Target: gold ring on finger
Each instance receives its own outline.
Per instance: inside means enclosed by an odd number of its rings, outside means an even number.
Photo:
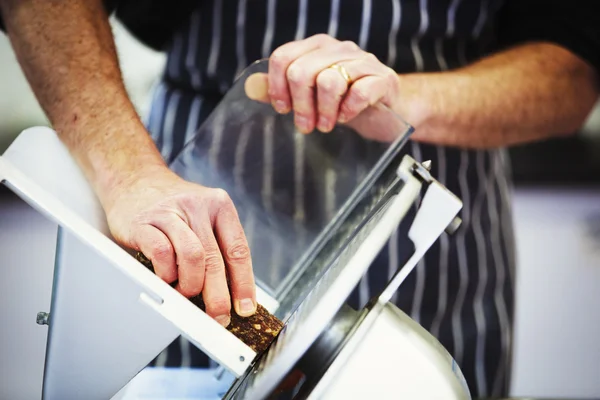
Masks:
[[[349,87],[352,83],[352,80],[348,72],[345,67],[342,66],[337,64],[334,64],[329,67],[329,68],[333,69],[339,72],[346,81],[346,82]]]

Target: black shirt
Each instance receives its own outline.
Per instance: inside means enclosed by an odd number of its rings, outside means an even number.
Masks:
[[[597,3],[592,0],[509,0],[502,3],[498,2],[499,15],[495,28],[497,43],[491,49],[499,49],[531,41],[545,41],[561,45],[586,61],[600,72],[600,14]],[[193,0],[163,1],[143,0],[105,0],[106,10],[114,14],[141,42],[158,51],[167,49],[174,33],[196,8],[199,1]],[[0,14],[0,30],[5,31],[4,23]],[[259,19],[255,21],[258,27],[263,20]]]

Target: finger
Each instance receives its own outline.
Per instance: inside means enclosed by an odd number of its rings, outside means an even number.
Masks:
[[[270,98],[268,92],[269,87],[268,82],[268,75],[264,73],[254,73],[247,78],[244,85],[246,94],[250,99],[261,102],[266,103],[270,103]]]
[[[365,77],[377,75],[378,76],[387,77],[396,76],[395,71],[379,61],[376,56],[371,53],[361,51],[360,56],[356,57],[351,60],[338,62],[337,64],[344,67],[354,82]]]
[[[331,43],[336,40],[327,35],[320,34],[298,41],[290,42],[279,47],[272,53],[269,59],[269,72],[268,76],[269,90],[269,95],[274,108],[277,112],[284,113],[291,111],[292,105],[286,73],[291,63],[302,55],[320,47],[328,43]]]
[[[335,63],[346,70],[347,76],[337,70],[331,68],[327,68],[320,72],[317,78],[317,95],[318,117],[317,128],[324,132],[329,132],[334,126],[338,119],[338,115],[341,102],[349,88],[347,80],[348,76],[355,81],[371,75],[379,75],[384,76],[393,71],[379,61],[373,54],[364,52],[360,50],[360,58],[355,58],[350,61],[339,61]],[[348,50],[349,54],[352,54],[352,45]]]
[[[135,245],[152,263],[155,274],[169,284],[175,281],[178,277],[175,252],[171,243],[165,234],[153,226],[149,225],[142,225],[133,232],[133,241]]]
[[[392,100],[398,96],[398,76],[395,71],[379,61],[376,56],[370,53],[364,53],[362,57],[346,63],[340,63],[354,81],[351,89],[344,100],[344,104],[340,108],[339,122],[347,122],[354,118],[368,107],[380,102],[389,106]],[[366,107],[361,107],[361,97],[364,103],[367,98],[370,98]],[[348,115],[342,112],[342,108],[349,107]],[[362,95],[362,92],[368,93],[368,97]],[[371,78],[364,82],[367,77]],[[355,110],[351,111],[354,106]],[[352,93],[354,89],[356,92]]]
[[[353,83],[349,91],[342,102],[340,107],[339,122],[345,123],[353,119],[366,109],[381,100],[386,94],[388,89],[386,79],[380,76],[368,76]]]
[[[256,297],[255,284],[250,251],[243,229],[233,203],[229,203],[222,206],[215,220],[215,228],[216,236],[224,258],[230,280],[230,288],[235,309],[240,316],[250,316],[256,312]]]
[[[175,251],[178,268],[178,283],[176,289],[183,295],[189,298],[202,292],[204,284],[204,274],[207,252],[197,236],[188,225],[180,217],[173,215],[168,215],[153,221],[155,226],[163,232],[169,239]]]
[[[300,132],[309,133],[315,128],[317,117],[317,112],[315,91],[317,87],[317,78],[320,73],[332,65],[338,63],[356,58],[360,56],[362,51],[354,42],[339,42],[334,45],[324,47],[305,54],[292,62],[287,71],[287,77],[295,118],[295,123]]]
[[[317,107],[318,115],[317,128],[322,132],[330,132],[335,125],[338,118],[338,114],[341,102],[348,88],[348,84],[342,75],[337,71],[333,69],[327,68],[317,75]]]
[[[230,324],[231,304],[231,297],[227,282],[226,270],[219,246],[215,238],[210,222],[206,219],[206,224],[201,226],[198,234],[204,246],[205,252],[205,262],[203,299],[206,307],[206,313],[222,325],[226,327]]]

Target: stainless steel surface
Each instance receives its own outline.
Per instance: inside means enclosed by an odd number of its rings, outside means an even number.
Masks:
[[[298,369],[305,375],[309,376],[316,375],[320,376],[325,368],[329,365],[353,329],[360,321],[361,317],[361,313],[346,305],[343,305],[321,334],[300,360],[298,364]]]
[[[309,249],[311,253],[306,255],[296,266],[291,277],[285,281],[279,294],[281,301],[281,308],[280,313],[284,320],[288,318],[291,312],[295,311],[339,254],[340,250],[347,246],[349,240],[362,225],[369,220],[371,214],[378,211],[380,206],[385,204],[402,189],[404,183],[394,172],[392,177],[384,175],[364,195],[364,199],[358,202],[353,199],[346,204],[347,210],[343,210],[324,230]]]

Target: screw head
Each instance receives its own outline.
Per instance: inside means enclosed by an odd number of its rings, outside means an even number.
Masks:
[[[39,325],[48,325],[49,321],[49,313],[45,312],[38,312],[36,320],[36,323]]]

